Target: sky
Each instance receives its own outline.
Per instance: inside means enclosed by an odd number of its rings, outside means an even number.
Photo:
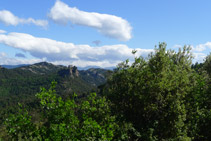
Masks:
[[[211,20],[210,16],[211,12],[211,1],[205,0],[201,1],[197,0],[179,0],[175,1],[165,0],[109,0],[38,0],[34,1],[30,0],[0,0],[0,65],[6,64],[6,65],[29,64],[45,61],[55,64],[68,65],[75,65],[79,67],[96,66],[104,68],[109,67],[114,67],[119,63],[127,59],[133,60],[132,50],[137,50],[136,56],[147,57],[149,53],[154,51],[154,47],[161,42],[167,42],[167,49],[177,50],[185,45],[191,45],[194,58],[193,62],[203,62],[204,58],[211,52]]]

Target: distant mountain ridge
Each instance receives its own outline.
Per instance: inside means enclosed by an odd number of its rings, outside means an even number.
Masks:
[[[92,68],[85,70],[80,70],[75,66],[68,66],[54,65],[50,63],[46,62],[35,63],[37,64],[19,66],[15,68],[8,69],[0,66],[0,122],[1,120],[1,115],[3,115],[7,112],[7,108],[15,106],[18,103],[23,103],[29,105],[36,105],[35,96],[36,93],[40,92],[40,88],[43,87],[48,89],[50,86],[52,81],[57,81],[56,89],[57,93],[64,97],[68,97],[75,93],[79,96],[84,96],[93,91],[98,92],[98,86],[103,85],[106,81],[108,77],[112,74],[112,71],[104,69],[96,68]]]
[[[30,64],[21,64],[17,65],[0,65],[2,67],[9,69],[20,68],[18,67],[28,66]]]
[[[30,64],[26,64],[12,65],[0,65],[0,66],[8,69],[12,69],[21,67],[33,65],[38,64],[42,64],[47,63],[49,62],[39,62],[41,63]],[[77,67],[79,71],[80,70],[86,70],[94,68],[98,69],[99,68],[108,70],[112,70],[116,67],[107,67],[103,68],[96,66],[88,66],[84,67]],[[57,65],[60,66],[64,66],[62,65]],[[49,64],[51,64],[50,62]]]
[[[37,63],[30,65],[22,66],[14,69],[19,69],[32,72],[33,73],[41,74],[41,75],[49,73],[57,72],[58,70],[66,68],[65,66],[60,65],[56,65],[46,62],[39,62],[41,63]]]
[[[29,94],[37,92],[41,86],[48,86],[51,82],[52,81],[57,81],[59,86],[58,90],[62,93],[65,91],[65,93],[71,92],[75,92],[82,93],[90,91],[105,83],[107,78],[112,72],[112,71],[104,69],[98,68],[92,68],[85,70],[78,70],[76,66],[71,66],[73,65],[68,66],[56,65],[46,62],[39,62],[41,63],[37,63],[30,65],[21,65],[17,66],[14,68],[10,67],[10,69],[4,68],[4,64],[1,68],[0,71],[0,96],[3,95],[14,95],[12,94],[18,95],[22,93],[23,94]],[[29,86],[27,87],[24,86]]]

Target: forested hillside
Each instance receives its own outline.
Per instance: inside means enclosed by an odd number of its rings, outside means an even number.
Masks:
[[[38,140],[144,140],[148,141],[173,140],[194,140],[198,141],[205,140],[211,140],[211,97],[210,93],[211,85],[211,55],[207,56],[203,63],[192,64],[193,57],[191,53],[191,47],[186,46],[177,52],[171,50],[167,50],[164,42],[155,48],[155,52],[150,54],[148,58],[136,57],[133,62],[126,61],[119,64],[112,74],[104,70],[98,69],[92,69],[85,71],[78,71],[76,67],[68,67],[59,69],[48,76],[46,72],[30,69],[23,69],[11,70],[20,75],[20,70],[26,71],[25,76],[29,73],[35,76],[51,77],[55,79],[50,87],[48,87],[51,83],[47,81],[41,91],[36,94],[37,104],[36,110],[40,112],[36,114],[30,114],[30,106],[25,106],[19,105],[19,113],[13,114],[6,118],[2,131],[4,130],[3,138],[9,139]],[[109,78],[97,93],[86,94],[81,97],[76,94],[72,95],[71,92],[76,91],[73,86],[79,88],[78,93],[83,91],[88,92],[88,88],[93,88],[105,82],[104,78]],[[3,82],[6,84],[7,77],[12,76],[10,71],[1,68]],[[62,92],[65,92],[67,97],[61,98]],[[59,88],[66,88],[61,92]],[[133,55],[137,52],[133,50]]]
[[[97,69],[79,70],[74,66],[67,66],[69,67],[58,65],[54,65],[46,62],[43,62],[32,65],[25,66],[12,69],[8,69],[1,67],[0,70],[0,95],[2,96],[15,95],[24,95],[22,94],[32,95],[39,91],[40,87],[41,86],[46,87],[48,88],[53,80],[59,82],[60,87],[64,87],[62,88],[58,88],[58,92],[62,93],[65,88],[66,90],[66,85],[71,85],[71,87],[67,86],[70,90],[67,92],[75,92],[82,93],[90,91],[92,89],[96,89],[97,86],[105,83],[106,81],[106,76],[112,72],[107,70],[101,69]],[[84,88],[78,87],[79,85],[74,83],[79,83],[83,86],[86,88]]]
[[[97,87],[102,84],[106,83],[106,77],[112,72],[107,70],[101,69],[97,69],[79,70],[74,66],[65,67],[67,66],[54,65],[50,63],[45,62],[41,62],[36,64],[23,66],[11,69],[7,69],[3,67],[0,67],[0,124],[2,124],[4,118],[10,113],[15,113],[17,108],[17,103],[23,103],[24,105],[28,105],[32,108],[36,107],[37,101],[35,98],[35,94],[39,92],[41,87],[49,88],[52,81],[58,82],[56,87],[57,93],[63,97],[67,97],[71,94],[76,93],[80,96],[86,95],[88,93],[92,91],[97,91]]]

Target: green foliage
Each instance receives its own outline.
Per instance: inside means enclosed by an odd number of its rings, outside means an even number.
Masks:
[[[150,54],[147,60],[141,57],[136,57],[134,62],[130,66],[128,60],[127,60],[119,65],[111,79],[109,80],[104,93],[113,104],[113,111],[118,114],[121,119],[132,123],[134,127],[141,135],[140,140],[190,140],[188,125],[186,122],[189,122],[189,111],[188,107],[189,101],[188,96],[193,93],[194,88],[197,86],[197,75],[191,67],[192,56],[190,51],[190,47],[185,47],[177,52],[169,50],[166,50],[166,43],[162,43],[155,49],[155,53]],[[192,112],[196,112],[194,108]]]
[[[192,114],[192,119],[196,119],[194,120],[193,121],[198,125],[195,127],[196,131],[195,138],[193,139],[200,140],[211,140],[211,134],[210,136],[211,130],[211,92],[211,85],[210,87],[211,81],[211,68],[210,70],[211,64],[211,55],[208,55],[205,60],[205,62],[200,65],[200,68],[198,72],[200,74],[200,78],[198,82],[198,87],[195,88],[195,93],[194,103],[190,106],[195,107],[197,107],[197,109],[193,116]]]
[[[55,86],[56,82],[53,82],[51,88],[48,90],[42,88],[41,92],[36,95],[40,100],[40,104],[42,108],[42,117],[38,123],[31,122],[31,117],[26,110],[22,110],[21,106],[18,115],[12,115],[7,119],[5,123],[7,127],[7,131],[10,136],[14,139],[22,138],[23,139],[56,140],[111,140],[114,136],[114,132],[117,126],[115,122],[115,117],[111,116],[110,109],[107,102],[104,98],[98,98],[94,93],[89,96],[87,100],[82,101],[80,105],[75,102],[76,94],[72,99],[64,101],[62,98],[56,95]]]
[[[27,106],[30,108],[29,113],[32,114],[36,114],[36,119],[40,115],[36,112],[39,111],[38,103],[39,103],[35,96],[36,93],[40,91],[40,87],[44,87],[48,89],[50,87],[50,83],[55,80],[58,84],[55,89],[56,89],[57,93],[63,97],[67,97],[75,91],[79,97],[86,96],[89,92],[93,91],[97,91],[97,86],[105,83],[106,79],[106,75],[109,74],[107,70],[101,69],[91,69],[82,71],[78,71],[79,73],[77,77],[75,74],[70,74],[70,68],[63,66],[54,65],[49,63],[45,62],[13,69],[0,68],[0,128],[4,128],[2,124],[6,117],[11,113],[15,114],[17,112],[18,104],[19,103],[23,104],[23,106]],[[75,69],[73,73],[77,73],[77,69],[75,66],[74,70]]]
[[[5,125],[6,123],[8,134],[9,134],[14,138],[12,139],[18,140],[19,138],[24,139],[30,139],[32,137],[36,136],[36,129],[34,124],[32,123],[31,122],[31,116],[28,115],[28,111],[24,109],[23,109],[21,104],[19,104],[19,111],[17,115],[9,115],[11,116],[7,119],[6,120]]]
[[[207,56],[203,65],[203,69],[207,72],[210,77],[211,75],[211,54]]]

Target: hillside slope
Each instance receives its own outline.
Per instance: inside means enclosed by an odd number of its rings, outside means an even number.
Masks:
[[[97,87],[105,83],[107,78],[112,72],[108,70],[100,69],[79,70],[74,66],[67,66],[69,67],[58,65],[54,65],[50,63],[44,62],[40,62],[42,63],[37,63],[32,65],[24,66],[12,69],[7,69],[0,66],[0,120],[2,119],[1,115],[5,114],[9,111],[13,111],[13,105],[17,105],[17,103],[24,103],[30,105],[35,105],[35,94],[40,91],[40,87],[49,88],[52,81],[56,81],[58,83],[56,89],[58,94],[62,94],[65,98],[74,93],[76,93],[80,96],[86,95],[88,93],[92,91],[97,91]]]

